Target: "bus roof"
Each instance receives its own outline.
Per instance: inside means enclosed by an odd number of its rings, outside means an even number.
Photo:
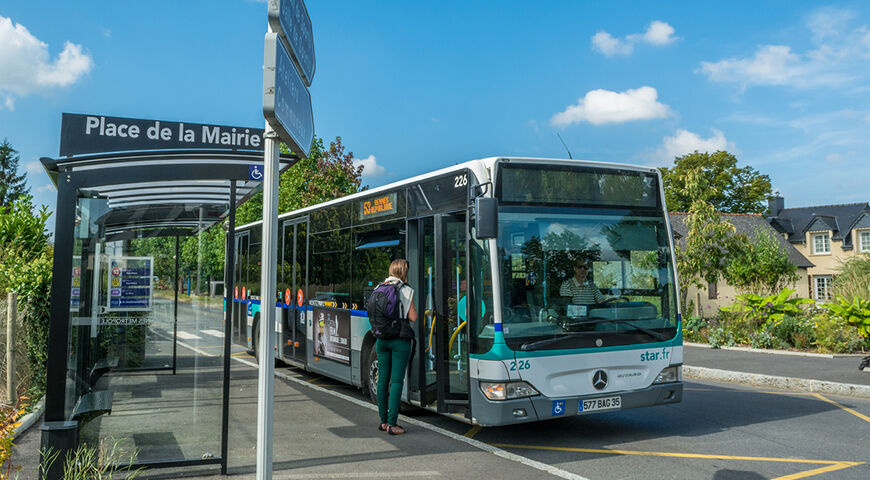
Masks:
[[[648,173],[658,173],[657,169],[652,167],[606,162],[582,160],[527,157],[487,157],[461,163],[374,188],[299,209],[279,214],[278,218],[280,219],[301,214],[321,208],[368,196],[373,194],[398,188],[410,183],[415,183],[456,171],[466,169],[474,170],[478,173],[485,169],[491,175],[493,166],[498,162],[537,163],[555,165],[579,165],[604,168],[631,170]],[[235,227],[239,230],[261,224],[262,220]]]

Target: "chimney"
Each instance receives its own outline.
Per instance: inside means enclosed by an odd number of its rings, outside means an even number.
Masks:
[[[769,216],[773,217],[777,217],[780,212],[784,209],[784,198],[779,195],[779,192],[775,192],[773,196],[768,199],[768,212]]]

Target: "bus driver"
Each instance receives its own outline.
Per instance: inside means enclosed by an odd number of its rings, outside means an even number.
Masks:
[[[571,304],[589,304],[602,303],[605,299],[600,290],[596,287],[592,281],[587,279],[590,267],[589,262],[582,258],[576,260],[573,267],[574,275],[562,284],[560,290],[560,296],[567,297],[571,297]]]

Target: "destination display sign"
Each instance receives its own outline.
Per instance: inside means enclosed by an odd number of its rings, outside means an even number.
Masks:
[[[64,156],[103,152],[180,149],[219,149],[264,151],[264,128],[257,128],[130,118],[98,115],[62,113],[60,150],[59,155]]]
[[[397,195],[395,192],[360,202],[360,220],[390,215],[396,212],[396,203]]]
[[[315,320],[314,331],[314,338],[315,356],[328,358],[346,364],[350,364],[350,312],[345,310],[332,309],[313,307],[313,315]]]
[[[153,257],[137,257],[123,256],[109,258],[107,311],[150,311],[152,307],[152,301]]]
[[[314,124],[310,94],[283,43],[279,41],[276,33],[267,33],[265,38],[264,69],[263,112],[266,119],[286,144],[297,154],[308,155],[314,134]]]
[[[307,86],[311,86],[316,66],[312,28],[311,22],[307,9],[303,0],[270,0],[268,14],[269,23],[273,31],[277,32],[286,43],[286,47],[293,56],[300,69],[303,80]]]

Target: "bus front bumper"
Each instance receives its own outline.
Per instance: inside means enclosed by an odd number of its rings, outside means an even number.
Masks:
[[[675,403],[681,402],[683,390],[683,382],[669,383],[652,385],[646,389],[620,392],[613,392],[571,397],[553,398],[542,396],[529,397],[502,401],[491,401],[484,397],[479,388],[471,395],[473,423],[483,426],[498,426],[597,413],[612,412],[628,409]],[[614,406],[614,397],[618,397],[618,406]],[[585,401],[586,410],[581,408]]]

